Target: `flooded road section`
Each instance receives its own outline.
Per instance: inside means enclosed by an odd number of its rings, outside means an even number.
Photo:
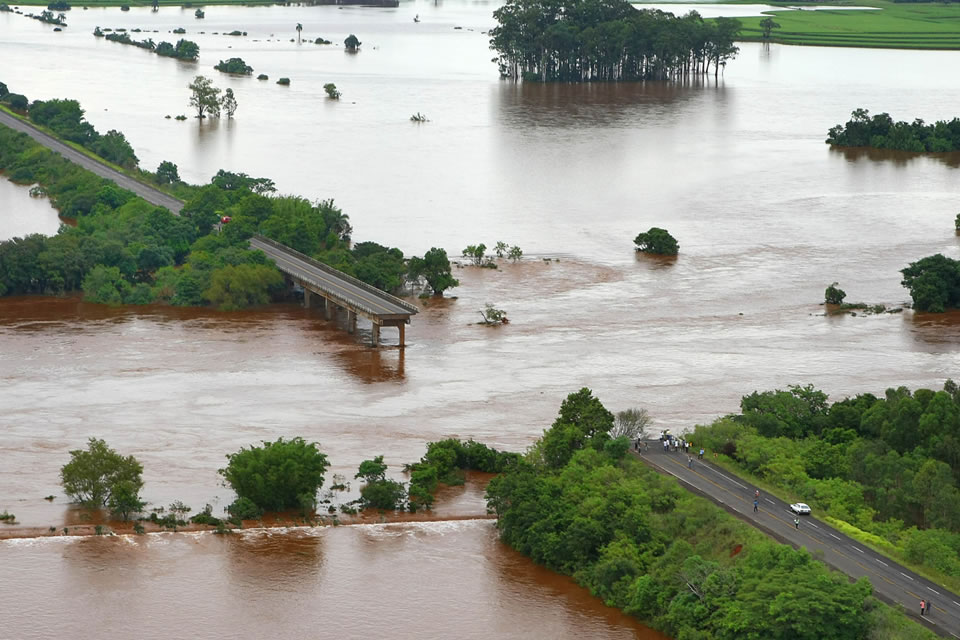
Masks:
[[[183,631],[196,638],[414,638],[568,638],[666,640],[597,600],[573,583],[536,565],[499,543],[489,520],[409,525],[371,525],[318,529],[248,531],[230,536],[207,534],[161,534],[144,536],[0,541],[0,560],[6,584],[17,585],[16,599],[6,598],[2,637],[37,640],[55,637],[107,637],[165,638]]]

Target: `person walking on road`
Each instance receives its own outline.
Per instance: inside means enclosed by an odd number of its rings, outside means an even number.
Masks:
[[[758,500],[755,499],[753,502],[753,509],[754,513],[757,513],[758,511]]]
[[[920,606],[921,616],[925,615],[926,609],[926,604],[924,600],[920,600]]]
[[[702,448],[700,448],[699,452],[698,459],[702,460],[704,456],[705,450]]]
[[[692,469],[693,458],[692,457],[688,455],[688,468],[690,468]]]
[[[799,518],[794,518],[795,528],[798,529],[799,529],[799,524],[800,522]]]
[[[759,495],[760,495],[759,489],[756,489],[755,492],[755,501],[759,499]]]
[[[925,605],[925,611],[928,615],[932,606],[931,601],[927,598]]]

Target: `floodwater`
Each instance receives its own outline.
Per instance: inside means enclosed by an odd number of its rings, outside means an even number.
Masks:
[[[46,197],[29,197],[29,186],[23,186],[15,184],[5,179],[0,178],[0,240],[6,240],[15,237],[20,237],[34,233],[49,235],[55,235],[61,223],[57,212]]]
[[[525,260],[493,270],[457,269],[456,299],[423,300],[401,351],[390,329],[380,350],[365,347],[368,326],[354,336],[293,304],[237,313],[155,307],[111,309],[68,298],[0,299],[0,504],[29,526],[62,526],[80,518],[58,491],[57,472],[71,450],[95,435],[145,464],[145,498],[158,505],[181,499],[197,509],[209,501],[218,510],[232,498],[217,479],[226,454],[259,440],[299,435],[320,442],[336,473],[351,479],[360,461],[382,453],[397,478],[403,464],[420,458],[426,441],[460,435],[521,452],[549,425],[564,395],[587,385],[613,410],[646,406],[659,427],[682,429],[737,409],[740,397],[754,390],[810,382],[836,397],[900,385],[936,385],[957,374],[960,315],[822,316],[823,288],[837,280],[850,300],[894,305],[909,300],[898,271],[911,261],[938,252],[960,256],[953,223],[960,189],[958,158],[836,152],[823,143],[827,130],[860,106],[908,120],[953,118],[960,88],[942,81],[954,73],[960,53],[786,47],[746,44],[717,83],[535,86],[500,82],[485,36],[495,4],[481,2],[403,3],[399,9],[316,7],[208,7],[201,22],[182,9],[73,9],[63,34],[18,15],[0,14],[0,66],[4,83],[30,98],[77,97],[99,130],[124,130],[146,168],[174,160],[185,180],[204,181],[221,168],[274,178],[280,191],[336,200],[352,218],[356,239],[392,244],[413,255],[438,245],[457,255],[465,245],[500,240],[523,247]],[[91,36],[96,26],[159,30],[132,36],[175,39],[168,31],[182,25],[202,49],[198,64],[178,62]],[[240,107],[234,120],[177,122],[163,117],[188,112],[186,83],[200,72],[235,90]],[[680,240],[681,255],[672,261],[635,256],[631,239],[651,226],[665,227]],[[211,70],[217,60],[238,55],[271,81],[229,77]],[[305,37],[336,41],[354,32],[364,44],[356,56],[333,46],[290,43],[299,21]],[[512,323],[496,329],[476,325],[487,302],[507,311]],[[453,501],[455,515],[483,514],[480,491]],[[170,565],[149,544],[149,566],[189,574],[191,559]],[[31,552],[72,569],[59,542]],[[0,198],[2,208],[35,206],[24,193]],[[324,82],[335,82],[344,95],[338,103],[323,98]],[[454,558],[436,582],[468,574]],[[492,588],[487,597],[502,604],[512,596]],[[249,31],[247,38],[211,34],[235,29]],[[431,120],[418,126],[408,120],[418,110]],[[278,76],[290,76],[290,88],[273,84]],[[50,229],[38,211],[36,231]]]
[[[106,637],[166,638],[175,630],[186,630],[195,638],[439,638],[488,639],[581,638],[666,640],[615,610],[607,607],[567,579],[537,566],[498,542],[490,520],[404,525],[371,525],[317,529],[248,531],[228,537],[211,534],[159,534],[140,537],[60,538],[0,541],[0,556],[6,585],[16,585],[18,596],[5,607],[3,637],[27,640],[61,637]]]

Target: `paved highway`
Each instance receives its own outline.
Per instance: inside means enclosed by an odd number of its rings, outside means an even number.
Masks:
[[[417,312],[417,308],[390,295],[358,282],[354,282],[338,275],[332,268],[322,266],[308,258],[303,257],[288,248],[270,242],[260,237],[253,237],[250,241],[251,248],[261,250],[274,261],[280,270],[297,278],[324,293],[332,295],[369,314],[379,316],[401,316],[408,317]]]
[[[683,486],[720,504],[746,522],[795,547],[806,547],[810,552],[821,550],[823,561],[853,578],[868,577],[878,597],[888,602],[903,604],[909,615],[945,637],[960,638],[960,597],[933,583],[877,553],[812,516],[800,516],[800,528],[795,528],[794,517],[788,505],[775,497],[760,492],[758,512],[752,512],[756,488],[745,481],[693,455],[692,467],[688,465],[688,455],[678,452],[664,453],[660,441],[652,441],[640,457],[648,464],[679,479]],[[920,599],[929,601],[932,606],[927,616],[919,617]]]
[[[339,298],[360,310],[372,315],[408,317],[417,311],[416,307],[366,286],[352,282],[349,277],[332,269],[325,269],[300,259],[294,254],[253,238],[250,247],[262,250],[273,259],[281,270],[290,273]],[[60,154],[67,159],[102,177],[113,181],[122,187],[135,193],[152,204],[166,208],[178,216],[183,207],[183,202],[155,188],[135,180],[96,160],[77,151],[53,137],[22,121],[0,110],[0,124],[25,133],[42,145]]]
[[[175,214],[179,213],[185,203],[165,193],[133,179],[96,160],[89,157],[30,125],[0,110],[0,124],[25,133],[42,145],[58,153],[67,159],[102,177],[112,180],[122,187],[135,193],[152,204],[167,208]]]

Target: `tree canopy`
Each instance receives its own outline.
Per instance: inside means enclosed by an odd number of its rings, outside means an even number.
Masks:
[[[743,470],[796,495],[813,506],[872,535],[874,544],[907,561],[921,563],[960,580],[960,388],[949,379],[942,390],[890,388],[880,397],[868,393],[830,403],[825,393],[810,386],[794,386],[784,390],[756,392],[742,398],[740,415],[697,429],[691,439],[700,445],[722,453]]]
[[[660,255],[677,255],[679,250],[679,246],[676,240],[669,232],[662,228],[652,227],[647,232],[643,232],[637,235],[634,241],[636,247],[636,251],[641,252]]]
[[[839,124],[829,129],[826,143],[838,147],[867,147],[914,152],[948,152],[960,150],[960,118],[954,118],[948,121],[937,121],[932,124],[927,124],[921,119],[916,119],[911,123],[904,121],[896,121],[887,113],[880,113],[871,117],[868,110],[861,108],[853,110],[850,120],[843,124]]]
[[[912,263],[902,270],[903,278],[901,284],[909,290],[915,310],[942,313],[948,309],[960,307],[960,261],[946,257],[941,254],[935,254]]]
[[[228,486],[234,490],[239,498],[247,498],[262,510],[277,511],[300,506],[307,502],[315,503],[316,493],[323,484],[325,472],[329,465],[326,455],[321,452],[317,443],[308,443],[299,436],[290,440],[280,438],[272,442],[264,441],[261,446],[254,445],[227,456],[228,465],[219,471]]]
[[[610,606],[617,607],[678,639],[737,640],[748,638],[779,640],[862,640],[888,626],[872,617],[871,585],[865,578],[851,584],[844,576],[833,573],[806,552],[775,543],[707,501],[681,489],[672,478],[662,476],[631,457],[607,433],[613,417],[585,388],[565,399],[557,420],[527,456],[492,480],[487,489],[488,508],[498,516],[497,525],[502,541],[542,565],[570,576]],[[570,426],[576,425],[580,438],[556,437]],[[539,453],[548,448],[547,439],[558,454],[545,459]],[[558,444],[566,440],[571,446],[561,453]]]
[[[490,45],[498,54],[496,61],[504,77],[535,81],[629,81],[653,79],[666,80],[708,73],[712,64],[715,75],[739,50],[733,43],[740,26],[737,20],[726,18],[704,21],[696,11],[679,18],[670,13],[651,9],[638,10],[626,0],[509,0],[493,14],[499,24],[490,31]]]
[[[136,500],[143,483],[141,476],[143,466],[132,456],[122,456],[112,449],[101,439],[89,438],[87,449],[70,450],[70,461],[60,469],[61,484],[69,497],[87,507],[100,507],[105,505],[111,500]]]

